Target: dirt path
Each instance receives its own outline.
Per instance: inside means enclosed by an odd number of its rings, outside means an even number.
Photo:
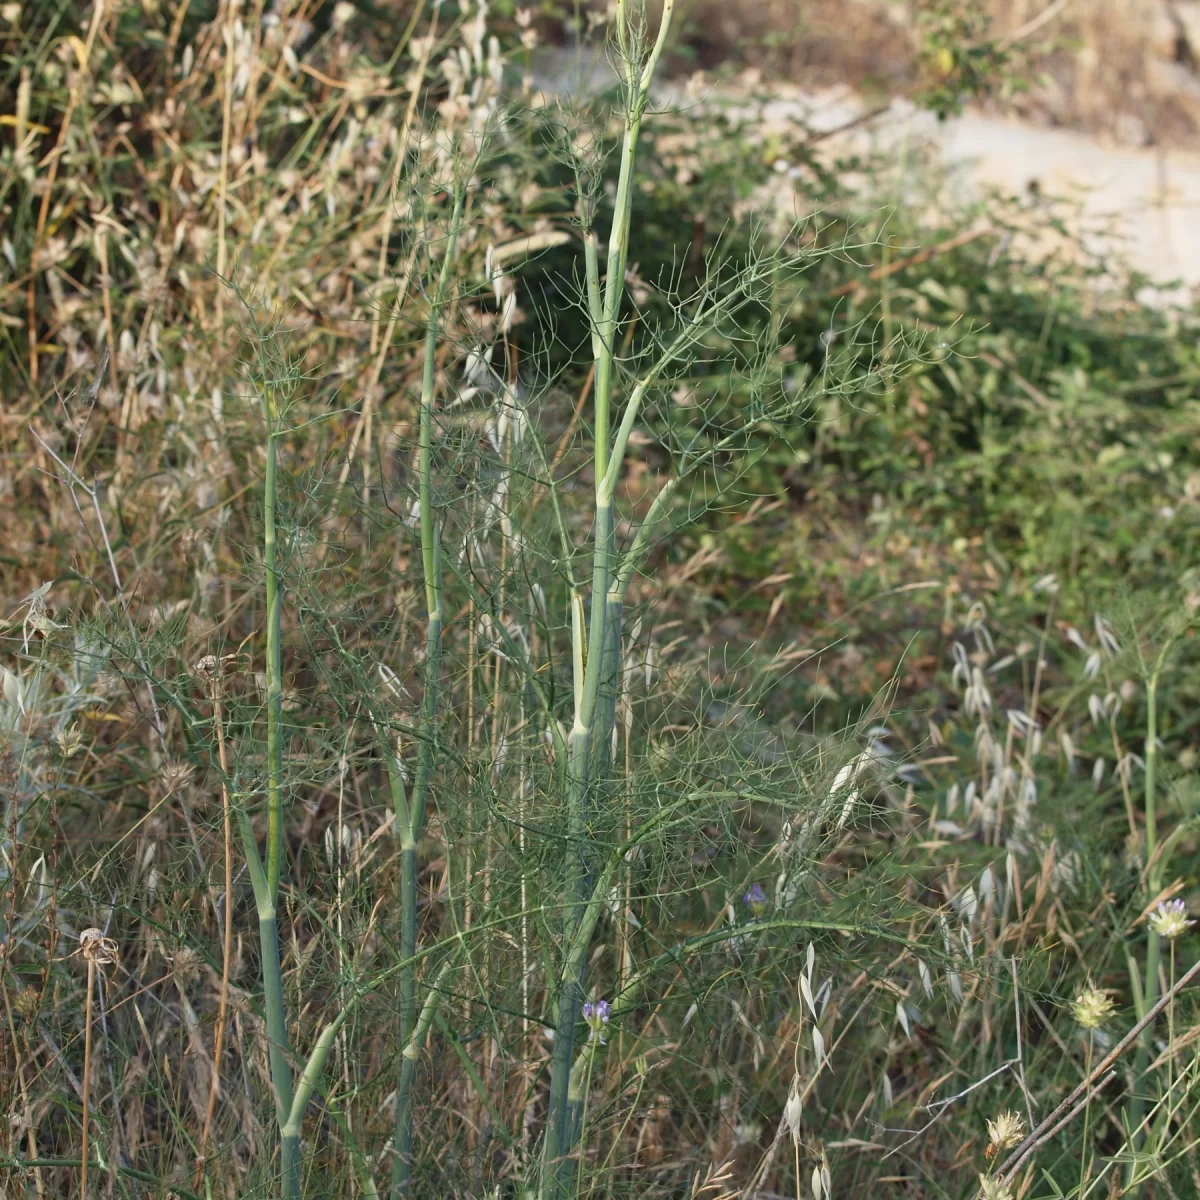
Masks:
[[[1097,248],[1102,237],[1121,247],[1130,264],[1159,285],[1145,289],[1142,299],[1159,303],[1200,299],[1200,153],[1117,147],[1088,136],[970,112],[941,124],[932,116],[899,99],[875,117],[822,143],[823,152],[833,156],[852,152],[877,154],[887,166],[868,183],[871,203],[930,199],[918,193],[930,175],[920,164],[936,164],[942,204],[968,204],[992,190],[1023,197],[1031,208],[1044,210],[1049,231],[1051,215],[1064,220],[1089,248]],[[717,105],[764,127],[802,124],[815,131],[839,130],[867,112],[862,100],[847,88],[813,93],[797,87],[773,86],[768,96],[751,94],[759,89],[744,86],[707,89],[699,100],[686,98],[688,104]],[[541,51],[535,64],[535,83],[549,93],[587,92],[604,86],[614,77],[607,60],[593,53],[578,59],[573,51]],[[685,102],[684,88],[669,83],[661,90],[664,101]]]

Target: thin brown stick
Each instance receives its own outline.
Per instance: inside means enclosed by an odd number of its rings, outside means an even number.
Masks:
[[[89,1114],[92,1014],[92,1009],[96,967],[94,958],[90,955],[87,959],[87,989],[85,1005],[85,1041],[81,1099],[82,1115],[80,1197],[86,1200],[88,1190]]]
[[[927,247],[913,254],[885,265],[881,265],[871,270],[867,276],[867,281],[877,281],[895,274],[909,267],[921,264],[935,257],[961,247],[996,231],[990,226],[982,226],[967,231],[933,246]],[[828,291],[827,295],[831,297],[846,295],[862,289],[865,281],[853,280]]]
[[[103,2],[96,2],[94,6],[86,40],[80,57],[78,81],[69,94],[68,101],[54,148],[39,165],[49,165],[49,172],[41,198],[35,231],[27,293],[27,306],[28,348],[31,383],[35,386],[38,380],[38,352],[36,310],[36,284],[42,247],[59,163],[65,151],[67,138],[78,101],[90,84],[89,66],[91,53],[105,9]]]
[[[409,100],[396,144],[380,241],[377,280],[381,286],[387,266],[387,256],[395,210],[398,188],[408,149],[409,135],[437,33],[439,10],[435,7],[433,20],[424,43],[410,90]],[[403,303],[412,267],[412,255],[405,273],[405,281],[396,298],[393,310],[393,316],[384,345],[390,343],[396,313]],[[370,339],[370,352],[375,353],[378,348],[380,312],[377,308],[373,318]],[[374,371],[377,380],[379,371],[378,365]]]
[[[1016,1031],[1016,1062],[1018,1079],[1026,1107],[1027,1116],[1030,1128],[1034,1128],[1033,1106],[1026,1080],[1023,1058],[1023,1048],[1020,995],[1016,960],[1015,956],[1009,960],[1013,984]]]
[[[120,388],[117,367],[117,346],[111,298],[111,281],[107,248],[108,230],[98,221],[93,240],[101,273],[102,304],[105,322],[105,328],[109,351],[107,358],[110,376],[110,382],[114,393],[119,394]],[[128,420],[122,422],[122,427],[117,436],[122,436]]]
[[[224,852],[223,957],[218,1013],[214,1035],[213,1066],[205,1119],[197,1155],[194,1187],[198,1189],[203,1175],[207,1145],[210,1135],[216,1102],[220,1089],[220,1068],[227,1025],[230,965],[232,954],[232,925],[231,912],[233,877],[231,809],[227,783],[228,767],[223,728],[220,671],[220,661],[215,666],[216,674],[211,684],[219,763],[222,774],[221,787],[223,818]]]
[[[174,72],[174,56],[181,33],[184,20],[190,6],[190,0],[182,0],[176,9],[169,32],[166,50],[164,58],[167,80],[168,96],[174,92],[174,81],[172,77]]]
[[[1113,1070],[1095,1084],[1089,1093],[1077,1102],[1070,1112],[1065,1115],[1053,1128],[1047,1131],[1040,1139],[1038,1143],[1039,1146],[1054,1137],[1071,1122],[1098,1093],[1102,1091],[1117,1078],[1117,1072]]]
[[[1150,1025],[1178,993],[1200,974],[1200,959],[1155,1004],[1127,1033],[1105,1057],[1053,1112],[1041,1122],[1011,1154],[998,1173],[1001,1178],[1010,1179],[1021,1168],[1032,1153],[1061,1127],[1065,1118],[1073,1115],[1080,1100],[1101,1076],[1105,1074],[1129,1047],[1135,1043],[1142,1031]]]
[[[1001,40],[999,44],[1001,48],[1010,46],[1026,38],[1059,15],[1068,4],[1070,0],[1055,0],[1048,7],[1034,17],[1028,20]]]
[[[226,206],[228,183],[228,170],[231,138],[235,11],[232,0],[226,0],[226,16],[225,27],[222,32],[223,54],[222,105],[222,127],[218,176],[216,191],[217,219],[217,252],[216,271],[218,278],[215,304],[217,328],[221,328],[223,315],[224,280],[227,267],[226,226]]]
[[[812,132],[807,136],[802,144],[805,149],[821,142],[853,130],[887,113],[891,107],[891,102],[866,111],[838,126],[831,129]]]
[[[565,430],[556,448],[551,464],[551,476],[560,463],[566,452],[577,426],[594,380],[595,372],[594,362],[590,367],[571,417]]]
[[[550,466],[549,474],[552,483],[554,472],[565,455],[576,430],[595,378],[595,363],[590,366],[569,422],[556,447]],[[637,322],[636,312],[626,332],[622,350],[628,351]],[[541,492],[534,502],[534,508],[539,501]]]
[[[9,1037],[16,1063],[19,1091],[27,1135],[30,1159],[35,1160],[38,1156],[37,1137],[32,1109],[29,1101],[24,1058],[21,1053],[7,987],[0,978],[0,994],[3,998]],[[37,1198],[41,1200],[45,1194],[45,1185],[40,1168],[34,1168],[34,1176]],[[28,1041],[26,1040],[26,1050],[28,1050]]]

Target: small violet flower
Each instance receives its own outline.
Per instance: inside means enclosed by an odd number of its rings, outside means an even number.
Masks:
[[[583,1015],[590,1029],[589,1041],[598,1040],[601,1045],[605,1044],[603,1032],[610,1019],[611,1011],[610,1003],[606,1000],[584,1002]]]
[[[743,897],[743,902],[750,910],[755,917],[761,917],[766,910],[767,904],[767,897],[762,885],[755,881]]]

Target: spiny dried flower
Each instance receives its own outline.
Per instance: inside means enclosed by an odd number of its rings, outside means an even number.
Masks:
[[[193,666],[193,674],[205,682],[210,682],[218,676],[220,664],[218,657],[212,654],[208,654],[199,659]]]
[[[1078,993],[1072,1006],[1072,1014],[1077,1023],[1083,1028],[1090,1031],[1098,1030],[1115,1012],[1112,1000],[1103,992],[1092,986],[1088,986]]]
[[[85,960],[95,965],[102,966],[115,964],[118,960],[118,949],[115,941],[105,936],[102,930],[90,926],[79,934],[79,952]]]
[[[192,777],[192,767],[187,764],[175,761],[170,761],[163,765],[160,771],[160,781],[166,795],[173,794],[187,787]]]
[[[52,630],[63,628],[51,619],[51,612],[46,597],[52,586],[52,582],[45,582],[24,598],[23,602],[26,606],[26,614],[23,624],[23,648],[28,653],[31,632],[44,638],[48,637]]]
[[[176,982],[181,986],[185,986],[199,975],[201,967],[201,958],[197,952],[188,947],[182,947],[171,959],[172,974]]]
[[[609,1021],[611,1013],[611,1004],[604,999],[593,1002],[588,1000],[583,1007],[583,1015],[590,1028],[589,1042],[597,1039],[602,1045],[606,1043],[602,1032]]]
[[[13,1006],[18,1015],[26,1019],[33,1017],[39,1007],[39,997],[37,991],[30,986],[12,994]]]
[[[1159,904],[1150,918],[1150,926],[1155,933],[1167,940],[1173,940],[1182,934],[1192,923],[1187,917],[1187,905],[1182,899],[1173,899]]]
[[[1019,1144],[1025,1133],[1024,1121],[1016,1112],[1004,1111],[994,1120],[987,1120],[987,1126],[989,1141],[987,1156],[991,1158],[998,1153],[1012,1148]]]
[[[999,1177],[993,1177],[981,1174],[979,1178],[979,1200],[1013,1200],[1013,1194],[1007,1183]]]

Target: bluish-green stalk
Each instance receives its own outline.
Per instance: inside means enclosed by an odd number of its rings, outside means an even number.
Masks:
[[[277,392],[264,371],[261,395],[267,427],[266,460],[264,487],[264,565],[267,626],[266,670],[267,682],[267,826],[265,862],[261,859],[254,831],[245,812],[239,810],[239,822],[258,915],[270,1069],[281,1141],[281,1190],[285,1200],[300,1200],[299,1139],[283,1133],[293,1108],[293,1086],[280,959],[278,928],[278,897],[283,855],[283,760],[281,633],[282,590],[279,579],[276,532],[279,417]]]
[[[640,396],[629,397],[621,436],[612,445],[611,418],[615,342],[625,284],[637,144],[650,86],[670,29],[674,0],[666,0],[656,41],[644,63],[636,59],[632,42],[639,15],[630,14],[628,0],[618,0],[615,18],[618,44],[625,66],[625,126],[603,291],[600,284],[598,244],[585,212],[585,268],[595,367],[593,464],[595,483],[592,581],[585,652],[582,620],[573,620],[575,713],[567,745],[567,816],[570,863],[563,928],[563,949],[567,966],[559,975],[547,1132],[544,1146],[542,1192],[548,1200],[564,1200],[573,1193],[583,1103],[571,1085],[575,1034],[584,993],[586,915],[592,868],[587,851],[588,810],[601,777],[616,699],[602,694],[615,688],[621,621],[621,599],[610,596],[615,575],[614,500],[616,479]]]
[[[1170,846],[1160,846],[1158,839],[1156,795],[1157,779],[1157,693],[1160,676],[1174,639],[1168,637],[1146,679],[1146,737],[1144,751],[1144,822],[1146,866],[1146,896],[1151,900],[1160,893]],[[1149,1084],[1147,1070],[1153,1047],[1154,1025],[1152,1021],[1141,1033],[1134,1059],[1133,1088],[1128,1107],[1128,1123],[1134,1149],[1140,1148],[1146,1138],[1142,1127]],[[1157,1001],[1161,963],[1161,937],[1148,922],[1146,963],[1140,993],[1139,1016],[1150,1010]],[[1134,1165],[1130,1165],[1130,1179],[1132,1183]]]
[[[401,959],[411,963],[400,977],[401,1044],[405,1047],[397,1081],[392,1182],[392,1200],[408,1195],[411,1176],[413,1140],[412,1086],[416,1064],[415,1050],[410,1054],[410,1040],[416,1018],[416,974],[415,961],[417,926],[417,847],[421,834],[433,768],[436,739],[443,622],[440,532],[434,511],[432,473],[433,412],[436,354],[440,322],[463,214],[466,189],[460,184],[456,189],[447,245],[432,300],[426,331],[419,413],[418,479],[420,543],[425,587],[427,630],[423,696],[419,731],[416,769],[411,797],[406,796],[399,765],[390,753],[388,759],[401,853]]]

